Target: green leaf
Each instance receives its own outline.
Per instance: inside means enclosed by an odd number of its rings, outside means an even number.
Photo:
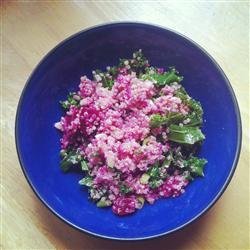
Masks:
[[[61,149],[63,150],[60,150],[60,155],[61,157],[65,157],[67,155],[67,151],[65,149]]]
[[[168,139],[171,141],[183,144],[190,144],[192,145],[197,142],[204,140],[205,138],[204,134],[201,131],[198,127],[191,127],[174,125],[170,125],[169,128],[169,129]]]
[[[105,197],[103,197],[96,203],[97,207],[107,207],[112,205],[112,203],[109,199],[108,201]]]
[[[112,89],[112,87],[114,84],[114,80],[104,76],[103,78],[102,76],[102,86],[108,88],[108,89]]]
[[[68,96],[67,95],[67,100],[63,101],[60,101],[60,103],[63,109],[67,110],[69,109],[71,105],[76,106],[78,106],[80,102],[81,99],[80,96],[76,95],[78,94],[74,92],[70,92]]]
[[[82,160],[81,163],[81,169],[84,171],[88,171],[89,169],[86,161],[84,160]]]
[[[118,73],[118,68],[115,66],[111,67],[110,68],[107,72],[113,77],[116,77]]]
[[[173,159],[172,152],[170,151],[169,155],[165,158],[162,164],[163,169],[164,168],[169,167]]]
[[[143,77],[144,80],[149,79],[149,80],[153,80],[155,83],[155,85],[162,86],[169,85],[174,82],[180,83],[178,82],[182,81],[183,77],[179,75],[179,74],[174,68],[170,68],[170,70],[162,74],[155,72],[152,74],[145,74]]]
[[[78,164],[81,159],[81,157],[76,151],[72,150],[72,151],[65,152],[64,150],[63,155],[63,159],[62,159],[60,164],[61,168],[64,172],[66,172],[74,165]]]
[[[150,177],[150,178],[154,179],[159,177],[160,173],[159,172],[159,165],[157,164],[153,165],[147,172],[147,173]]]
[[[135,73],[139,74],[143,72],[145,72],[146,68],[148,67],[147,64],[148,66],[148,61],[146,57],[144,55],[141,50],[139,50],[133,53],[133,59],[129,60],[129,65],[131,66],[131,70],[137,72]]]
[[[150,119],[150,126],[154,128],[157,127],[161,126],[166,120],[165,116],[162,116],[158,114],[155,114],[151,116]]]
[[[203,110],[201,105],[200,102],[193,99],[188,95],[183,87],[182,87],[177,91],[176,96],[180,98],[184,104],[188,106],[190,110],[189,114],[186,117],[185,115],[185,119],[189,119],[190,121],[185,125],[188,126],[198,126],[202,125],[203,121]]]
[[[155,114],[150,117],[150,126],[154,128],[163,125],[169,126],[171,124],[178,124],[186,117],[183,114],[179,113],[172,112],[166,115],[163,115]]]
[[[188,172],[187,170],[182,173],[182,174],[184,178],[190,181],[192,181],[194,179],[191,174],[189,170]]]
[[[162,186],[163,181],[160,179],[154,179],[149,182],[149,186],[153,189],[158,188],[161,184]]]
[[[120,192],[123,194],[127,194],[127,193],[131,192],[130,188],[125,185],[126,184],[121,184],[119,188],[120,188]]]
[[[70,161],[66,160],[62,160],[60,164],[61,168],[64,172],[67,172],[70,168],[72,165],[72,163]]]
[[[186,119],[186,122],[188,118],[189,122],[185,124],[185,126],[189,126],[192,127],[197,126],[201,126],[203,122],[203,120],[202,115],[199,114],[193,111],[194,112],[192,112],[186,116],[185,117],[184,122]]]
[[[193,99],[189,99],[187,103],[187,104],[191,110],[192,110],[196,113],[200,115],[204,114],[203,113],[203,110],[201,105],[200,102],[197,101]]]
[[[187,160],[184,161],[185,167],[187,167],[191,174],[195,175],[196,176],[204,176],[203,170],[204,168],[204,166],[207,162],[207,160],[203,158],[200,158],[194,157],[193,156],[191,157]]]
[[[95,79],[98,75],[98,79],[99,77],[101,82],[102,82],[102,86],[106,88],[111,89],[114,84],[114,75],[111,74],[112,71],[114,74],[117,74],[114,72],[118,72],[117,71],[116,67],[112,67],[112,70],[111,69],[111,68],[105,72],[101,71],[102,70],[97,69],[94,71],[93,76]]]
[[[92,177],[88,176],[87,176],[83,178],[79,181],[80,186],[81,185],[84,185],[88,187],[91,187],[93,185],[93,181]]]

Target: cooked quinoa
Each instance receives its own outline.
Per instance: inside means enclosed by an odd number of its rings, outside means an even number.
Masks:
[[[98,70],[93,71],[93,81],[86,76],[80,78],[79,90],[74,93],[70,93],[66,101],[60,102],[66,113],[59,122],[55,123],[55,127],[61,131],[61,169],[66,172],[73,168],[81,168],[83,177],[78,183],[87,187],[91,199],[100,207],[111,206],[114,213],[120,215],[130,214],[143,207],[144,201],[152,204],[161,197],[176,197],[183,193],[187,185],[198,176],[203,176],[203,170],[206,160],[193,156],[205,138],[201,130],[203,111],[200,103],[189,96],[180,82],[184,78],[173,68],[165,69],[150,66],[148,61],[140,50],[133,54],[133,59],[121,59],[118,66],[108,67],[105,72]]]

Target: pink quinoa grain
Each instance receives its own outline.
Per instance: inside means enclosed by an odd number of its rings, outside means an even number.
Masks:
[[[103,79],[104,75],[108,80],[112,78],[112,67],[107,67],[107,72],[93,71],[94,80],[90,80],[87,76],[81,76],[78,93],[73,93],[73,102],[67,102],[68,107],[65,115],[53,126],[62,132],[61,145],[61,154],[65,153],[67,149],[77,149],[78,157],[86,161],[82,166],[92,181],[89,191],[91,199],[112,205],[112,211],[119,216],[133,213],[143,206],[144,200],[151,204],[161,197],[175,197],[185,192],[185,188],[189,182],[176,168],[169,175],[170,161],[172,156],[169,126],[165,126],[161,123],[158,127],[151,126],[151,117],[159,115],[166,116],[176,113],[186,116],[190,111],[188,105],[176,94],[182,86],[176,82],[159,87],[155,84],[156,80],[150,77],[140,77],[138,73],[132,71],[136,63],[143,61],[145,67],[149,67],[148,60],[144,61],[140,51],[133,54],[133,59],[122,61],[116,70],[116,74],[112,86],[106,87]],[[164,68],[149,68],[149,76],[156,73],[162,78],[165,73]],[[189,123],[192,119],[188,118],[181,125]],[[73,158],[73,163],[77,163],[77,159]],[[162,168],[158,167],[160,162]]]

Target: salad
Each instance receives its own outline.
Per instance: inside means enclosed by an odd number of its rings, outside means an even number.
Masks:
[[[86,76],[80,78],[79,88],[76,92],[70,93],[65,101],[60,102],[65,114],[59,122],[55,123],[55,127],[61,131],[61,169],[66,172],[78,168],[82,174],[79,184],[87,188],[90,198],[99,207],[112,207],[112,211],[118,215],[126,215],[142,208],[145,202],[152,204],[159,198],[174,197],[178,196],[185,192],[186,186],[196,178],[204,175],[203,170],[206,160],[195,156],[205,137],[200,128],[203,122],[203,110],[201,104],[188,95],[181,83],[183,78],[175,68],[171,66],[168,70],[151,66],[141,50],[134,52],[132,59],[120,59],[118,66],[107,67],[105,71],[97,70],[93,71],[93,81]]]

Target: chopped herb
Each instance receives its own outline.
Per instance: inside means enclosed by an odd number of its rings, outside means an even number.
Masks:
[[[160,179],[153,179],[155,180],[151,180],[149,183],[149,186],[153,189],[157,188],[163,184],[163,181]]]
[[[81,185],[84,185],[88,187],[91,187],[93,185],[93,181],[92,177],[88,176],[87,176],[83,178],[79,181],[80,186]]]
[[[65,151],[61,154],[63,158],[62,159],[60,165],[61,165],[61,169],[65,172],[66,172],[74,165],[80,164],[79,163],[82,158],[81,156],[77,151],[73,150],[71,151]]]
[[[182,175],[184,176],[186,180],[191,181],[194,179],[191,174],[190,171],[186,171],[188,170],[184,171]]]
[[[173,159],[172,152],[170,151],[169,155],[165,158],[162,164],[163,169],[164,168],[169,167]]]
[[[130,192],[131,191],[130,188],[123,184],[121,185],[120,186],[120,192],[124,194],[126,194]]]
[[[184,161],[185,167],[187,167],[192,175],[197,176],[204,176],[203,170],[204,166],[207,162],[208,161],[202,158],[192,157],[191,156],[188,160]]]
[[[175,82],[179,83],[179,82],[183,80],[183,77],[179,75],[178,71],[174,70],[176,69],[172,67],[172,68],[168,69],[170,70],[162,74],[157,72],[151,73],[150,71],[146,74],[142,76],[144,80],[149,79],[147,80],[152,80],[155,84],[157,86],[162,86],[169,85]]]
[[[96,203],[97,207],[107,207],[112,205],[112,202],[105,197],[103,197]]]
[[[79,96],[74,92],[70,92],[68,96],[67,95],[67,100],[63,101],[60,101],[60,103],[63,109],[67,110],[71,107],[70,106],[74,105],[72,106],[78,106],[80,102],[81,99],[80,96]]]
[[[82,160],[81,163],[81,169],[84,171],[88,171],[89,169],[86,161],[84,160]]]
[[[158,178],[160,174],[159,171],[159,166],[160,165],[156,164],[154,165],[149,169],[147,173],[150,177],[150,178],[154,178],[152,179]]]

